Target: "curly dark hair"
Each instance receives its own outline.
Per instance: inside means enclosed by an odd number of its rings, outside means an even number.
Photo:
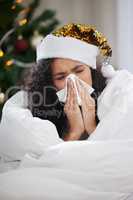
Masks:
[[[67,118],[64,112],[63,107],[64,109],[64,104],[60,102],[56,94],[56,89],[53,84],[52,77],[51,66],[54,59],[41,59],[36,65],[32,67],[29,74],[25,80],[24,87],[28,92],[29,106],[28,106],[32,113],[34,117],[38,117],[42,119],[46,119],[49,120],[54,123],[57,129],[60,138],[63,138],[64,133],[68,132],[68,127]],[[106,80],[102,75],[100,71],[101,70],[97,70],[90,68],[91,70],[92,82],[92,87],[96,90],[90,95],[95,99],[96,105],[96,121],[98,125],[99,121],[97,114],[97,99],[105,87],[106,85]],[[41,102],[40,99],[40,94],[41,96]]]

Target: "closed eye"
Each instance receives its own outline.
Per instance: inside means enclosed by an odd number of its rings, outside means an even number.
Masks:
[[[76,71],[76,73],[80,73],[84,71],[85,70],[80,70]]]
[[[66,76],[64,76],[56,78],[56,80],[62,80],[66,78]]]
[[[66,78],[66,76],[63,76],[56,78],[56,80],[62,80]],[[75,73],[80,73],[84,71],[84,69],[80,70],[75,71]]]

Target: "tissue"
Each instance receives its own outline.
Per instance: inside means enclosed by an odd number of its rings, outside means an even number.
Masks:
[[[87,88],[88,92],[89,95],[93,93],[94,89],[95,88],[93,88],[85,82],[80,79],[74,74],[69,74],[71,75],[68,75],[66,79],[66,83],[65,88],[64,88],[56,93],[59,99],[59,101],[64,103],[66,102],[67,94],[67,84],[68,78],[72,80],[73,81],[76,93],[78,104],[79,105],[81,106],[81,99],[79,94],[78,91],[75,80],[77,79],[82,82],[85,87]]]

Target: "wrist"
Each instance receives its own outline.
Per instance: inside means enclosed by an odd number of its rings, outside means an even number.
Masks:
[[[87,134],[89,133],[85,131],[81,136],[79,139],[80,140],[86,140],[89,136],[91,134]]]
[[[63,139],[66,141],[73,140],[79,140],[79,139],[81,136],[83,134],[75,131],[68,131],[70,132],[66,133]]]

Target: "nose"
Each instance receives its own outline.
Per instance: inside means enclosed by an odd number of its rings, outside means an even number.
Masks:
[[[76,74],[75,73],[71,73],[66,77],[69,78],[75,78]]]

